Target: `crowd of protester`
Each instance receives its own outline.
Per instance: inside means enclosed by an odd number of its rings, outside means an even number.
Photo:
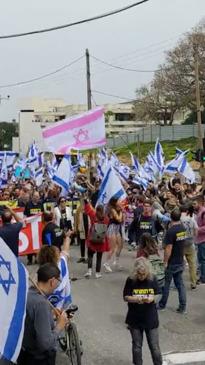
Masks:
[[[69,277],[69,267],[68,260],[70,253],[70,245],[79,245],[79,258],[77,263],[88,266],[85,277],[89,278],[95,273],[96,279],[101,279],[103,272],[110,274],[114,271],[121,270],[120,260],[123,247],[130,250],[136,251],[136,260],[134,272],[126,281],[123,295],[128,304],[128,313],[126,322],[131,332],[133,347],[133,364],[142,364],[142,335],[145,330],[152,356],[154,365],[163,364],[158,341],[158,317],[157,310],[164,310],[168,301],[170,286],[173,281],[178,293],[179,300],[178,313],[185,314],[187,309],[186,294],[183,275],[184,269],[188,264],[191,290],[195,291],[198,285],[205,285],[205,214],[204,197],[205,187],[203,178],[201,183],[191,184],[182,181],[180,176],[163,178],[158,184],[151,183],[146,190],[130,181],[124,186],[128,197],[122,204],[118,199],[112,198],[107,206],[96,205],[100,183],[98,179],[94,179],[91,185],[85,174],[79,174],[79,178],[66,196],[62,196],[59,187],[51,183],[45,184],[38,188],[32,180],[15,183],[9,183],[6,188],[0,190],[0,209],[2,224],[0,228],[0,236],[9,246],[16,256],[18,256],[18,235],[23,224],[23,219],[18,216],[13,209],[9,208],[9,204],[23,208],[25,218],[41,213],[43,218],[42,247],[38,255],[28,255],[27,264],[35,263],[39,265],[38,278],[41,286],[46,288],[49,295],[54,298],[53,304],[64,310],[72,301]],[[46,283],[52,279],[52,273],[56,279],[60,278],[60,284],[55,281],[51,290]],[[53,324],[49,316],[47,331],[53,331]],[[60,328],[67,323],[63,317],[58,327]],[[161,297],[156,306],[155,295],[160,293]],[[31,291],[29,298],[31,304],[34,293]],[[28,337],[24,347],[31,346],[33,338],[28,346]],[[93,262],[96,255],[96,267],[95,271]],[[50,268],[44,269],[46,264],[51,264]],[[27,364],[21,360],[18,364]],[[35,364],[40,364],[37,357]],[[55,265],[59,270],[54,270]],[[51,341],[55,342],[54,336]]]

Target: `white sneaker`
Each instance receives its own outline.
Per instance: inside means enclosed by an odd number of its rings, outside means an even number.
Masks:
[[[102,274],[100,273],[96,273],[95,275],[96,279],[102,278]]]
[[[105,271],[105,272],[110,273],[112,272],[112,270],[109,264],[108,263],[104,263],[104,266],[103,264]]]
[[[88,271],[84,276],[84,277],[89,278],[92,276],[92,270],[90,269],[88,269]]]

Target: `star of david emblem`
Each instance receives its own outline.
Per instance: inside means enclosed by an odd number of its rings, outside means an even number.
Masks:
[[[118,161],[115,161],[114,165],[116,166],[114,167],[119,167],[120,165]]]
[[[73,135],[76,141],[76,145],[77,144],[81,143],[89,139],[88,132],[88,130],[85,130],[81,129],[74,135]]]
[[[17,284],[16,283],[12,274],[11,269],[11,262],[4,260],[4,259],[1,254],[0,257],[0,286],[1,284],[6,294],[8,295],[10,290],[10,286],[13,284]]]

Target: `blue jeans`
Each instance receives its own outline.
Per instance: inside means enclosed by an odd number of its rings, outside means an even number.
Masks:
[[[197,254],[199,266],[200,272],[200,279],[204,284],[205,282],[205,243],[202,243],[198,244],[198,250]]]
[[[164,287],[162,291],[162,297],[159,302],[159,306],[162,308],[165,308],[168,300],[169,295],[170,285],[173,277],[174,283],[178,291],[179,301],[179,307],[182,311],[186,309],[186,292],[182,276],[184,267],[182,266],[184,265],[168,265],[168,266],[165,272],[165,283]]]

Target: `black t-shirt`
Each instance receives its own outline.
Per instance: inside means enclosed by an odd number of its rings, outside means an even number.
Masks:
[[[126,319],[126,323],[133,328],[150,329],[157,328],[159,325],[158,315],[155,302],[150,303],[139,304],[135,303],[128,303],[128,311]],[[156,279],[150,280],[147,279],[143,281],[139,280],[135,281],[128,277],[125,285],[123,293],[123,297],[128,296],[135,296],[140,295],[138,296],[147,295],[158,295],[159,291],[158,285]]]
[[[24,212],[25,216],[29,217],[33,215],[35,215],[42,212],[43,211],[43,207],[41,202],[40,202],[36,204],[35,205],[32,201],[30,202],[26,205],[25,210]]]
[[[184,248],[186,236],[186,230],[182,223],[178,223],[180,224],[175,225],[168,229],[167,233],[166,233],[164,241],[165,245],[172,245],[172,252],[168,262],[168,265],[179,265],[183,264]]]
[[[63,243],[63,232],[55,223],[51,222],[47,224],[43,230],[42,235],[42,241],[43,245],[52,245],[56,246],[60,249]]]
[[[43,202],[43,207],[44,211],[50,211],[56,207],[57,205],[56,199],[54,198],[46,198]]]
[[[95,191],[91,196],[91,200],[90,198],[91,201],[91,205],[95,208],[98,198],[99,192],[99,190]]]
[[[155,223],[152,217],[150,216],[145,216],[141,215],[139,218],[138,222],[136,222],[136,230],[137,240],[139,240],[143,233],[149,233],[153,236],[157,235],[156,234],[155,225]]]
[[[18,257],[19,238],[19,233],[23,226],[23,223],[19,222],[15,223],[7,223],[3,225],[0,229],[0,236],[5,242],[14,254],[14,255]]]

